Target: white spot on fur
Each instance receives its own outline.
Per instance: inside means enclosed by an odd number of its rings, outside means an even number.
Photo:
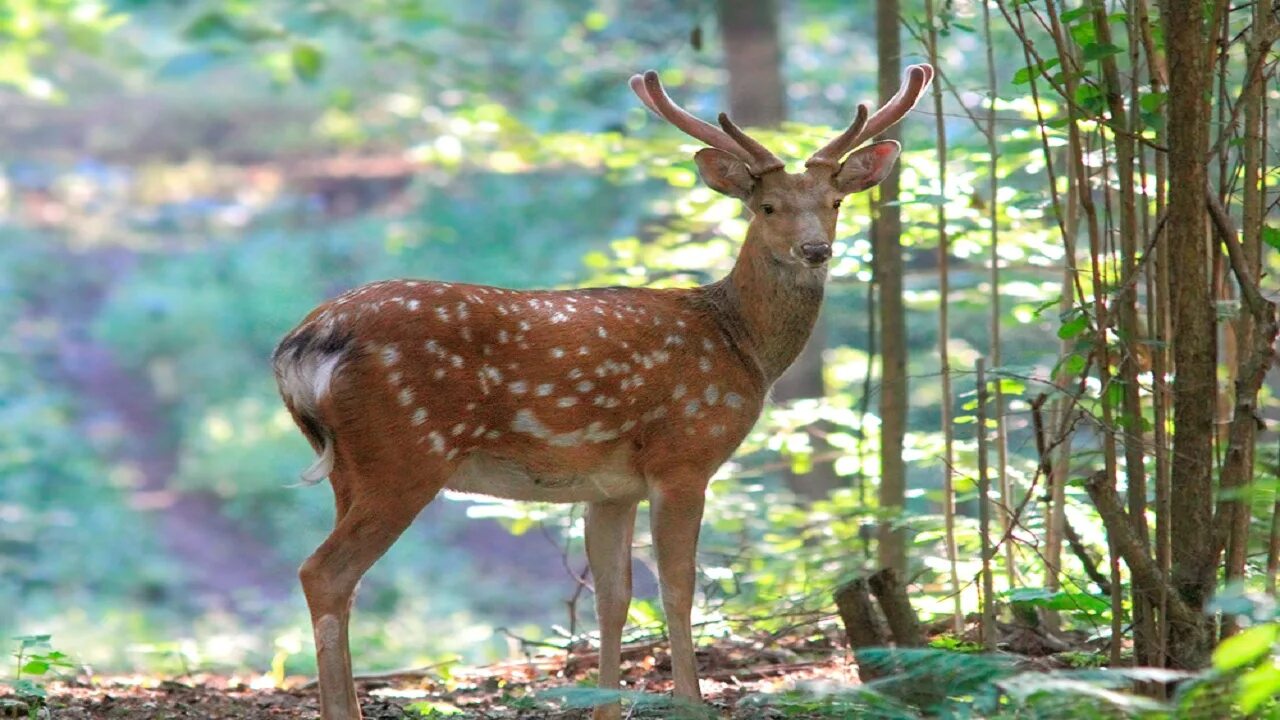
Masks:
[[[436,431],[431,431],[427,436],[432,445],[432,451],[442,454],[445,451],[446,445],[443,435]]]
[[[465,423],[456,423],[451,429],[450,433],[454,436],[460,436],[466,429]]]
[[[565,357],[565,352],[561,347],[556,347],[551,349],[550,353],[552,357],[557,359]]]
[[[710,372],[712,369],[712,364],[709,358],[705,356],[701,356],[699,359],[699,369],[703,372]]]
[[[667,408],[664,406],[659,406],[646,412],[641,415],[641,421],[647,423],[661,418],[667,416]]]
[[[677,400],[684,396],[687,391],[687,387],[683,384],[677,384],[672,390],[671,394],[672,398]]]
[[[554,385],[550,383],[539,384],[536,390],[536,395],[540,397],[545,397],[551,395],[554,389]]]
[[[398,395],[398,401],[400,405],[406,407],[413,403],[414,393],[412,389],[407,387],[401,389]]]
[[[427,416],[427,409],[419,407],[413,413],[411,421],[414,426],[419,426],[425,423]]]
[[[715,405],[720,395],[719,390],[716,385],[712,384],[705,389],[703,396],[706,403],[709,406]]]
[[[401,357],[397,347],[394,344],[390,344],[383,347],[380,352],[381,359],[384,365],[389,367],[397,363]]]
[[[700,402],[697,400],[691,400],[685,405],[684,412],[685,416],[690,417],[696,415],[700,408]]]
[[[509,383],[508,388],[512,394],[521,395],[528,393],[528,383],[525,381],[516,381]]]
[[[557,400],[557,407],[566,408],[576,405],[578,401],[577,397],[569,396],[562,397]]]
[[[580,382],[575,386],[577,391],[582,393],[586,393],[591,391],[594,387],[592,382],[583,380],[585,381]]]
[[[724,405],[733,409],[741,409],[745,403],[745,399],[740,395],[734,392],[725,393],[724,400]]]

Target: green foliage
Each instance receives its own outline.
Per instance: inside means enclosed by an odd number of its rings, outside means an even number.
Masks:
[[[717,715],[715,710],[700,703],[663,694],[628,691],[616,691],[585,687],[573,687],[548,690],[538,693],[537,697],[542,700],[558,702],[568,708],[589,708],[613,702],[622,702],[629,706],[631,712],[639,717],[657,716],[671,720],[713,720]]]
[[[13,678],[10,685],[18,702],[0,701],[0,707],[15,706],[20,703],[28,707],[31,719],[37,717],[47,698],[47,690],[45,684],[46,676],[71,670],[74,665],[66,654],[53,649],[50,643],[51,635],[24,635],[13,638],[17,643],[13,656],[15,660]]]

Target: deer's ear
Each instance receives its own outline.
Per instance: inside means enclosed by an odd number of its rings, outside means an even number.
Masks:
[[[704,148],[695,153],[695,160],[701,177],[708,186],[717,192],[745,201],[750,195],[756,180],[751,174],[746,163],[727,152],[713,148]]]
[[[834,177],[836,188],[845,195],[865,190],[882,182],[892,169],[900,153],[900,144],[892,140],[886,140],[871,144],[856,151],[845,159]]]

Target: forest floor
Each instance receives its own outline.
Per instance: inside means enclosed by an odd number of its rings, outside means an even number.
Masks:
[[[568,659],[563,653],[485,667],[453,668],[446,682],[430,671],[380,675],[357,682],[365,720],[381,720],[448,717],[463,720],[576,720],[591,715],[582,708],[591,698],[559,698],[556,691],[590,688],[594,684],[595,656],[587,652]],[[762,693],[774,695],[814,682],[847,687],[858,682],[856,668],[846,653],[822,640],[803,648],[765,648],[744,642],[721,642],[699,650],[699,665],[707,709],[663,706],[662,698],[671,691],[669,657],[657,642],[632,645],[624,649],[625,688],[657,704],[632,708],[628,718],[714,718],[740,720],[783,717],[781,711],[757,705],[750,697]],[[253,678],[198,674],[170,679],[139,676],[76,678],[50,683],[48,704],[50,720],[128,719],[133,720],[196,720],[313,719],[318,717],[318,692],[305,678],[287,678],[282,687],[259,688]],[[785,718],[806,718],[790,707]]]

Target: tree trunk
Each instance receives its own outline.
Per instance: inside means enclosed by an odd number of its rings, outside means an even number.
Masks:
[[[1209,84],[1206,25],[1203,5],[1175,0],[1161,1],[1169,71],[1169,107],[1178,110],[1168,114],[1169,168],[1168,241],[1171,265],[1175,268],[1172,347],[1175,372],[1173,383],[1174,439],[1173,455],[1177,460],[1172,479],[1171,527],[1177,528],[1177,542],[1172,544],[1172,577],[1176,592],[1196,615],[1197,622],[1173,623],[1170,629],[1169,652],[1172,667],[1193,670],[1207,665],[1212,647],[1211,625],[1199,614],[1215,584],[1217,559],[1212,528],[1214,402],[1217,392],[1214,306],[1210,292],[1210,266],[1207,246],[1205,197],[1210,109],[1206,97]]]
[[[718,20],[724,38],[726,66],[728,70],[729,114],[741,126],[775,127],[785,120],[785,89],[782,77],[782,53],[779,32],[779,14],[777,0],[718,0],[717,5]],[[825,394],[823,352],[826,346],[826,330],[824,317],[820,315],[808,343],[792,365],[774,385],[773,398],[782,402],[805,398],[822,398]],[[832,461],[813,462],[807,473],[787,473],[788,486],[800,496],[809,499],[820,499],[841,485]],[[829,447],[819,436],[810,438],[815,455],[828,455]]]
[[[880,488],[879,499],[881,508],[891,515],[901,512],[905,503],[906,475],[902,455],[907,413],[906,342],[905,312],[903,300],[903,261],[900,247],[901,219],[898,201],[900,180],[899,171],[896,167],[879,186],[874,212],[876,219],[873,238],[875,278],[880,290],[881,362],[881,384],[880,407],[881,423]],[[876,21],[879,95],[882,103],[888,101],[899,87],[901,70],[898,0],[877,0]],[[892,520],[881,525],[879,535],[879,564],[906,575],[906,533]],[[880,136],[898,140],[900,131],[894,126]]]
[[[779,34],[779,14],[776,0],[717,0],[717,14],[725,48],[725,61],[728,72],[729,113],[736,123],[743,126],[773,127],[785,120],[785,91],[782,79],[782,55]]]

